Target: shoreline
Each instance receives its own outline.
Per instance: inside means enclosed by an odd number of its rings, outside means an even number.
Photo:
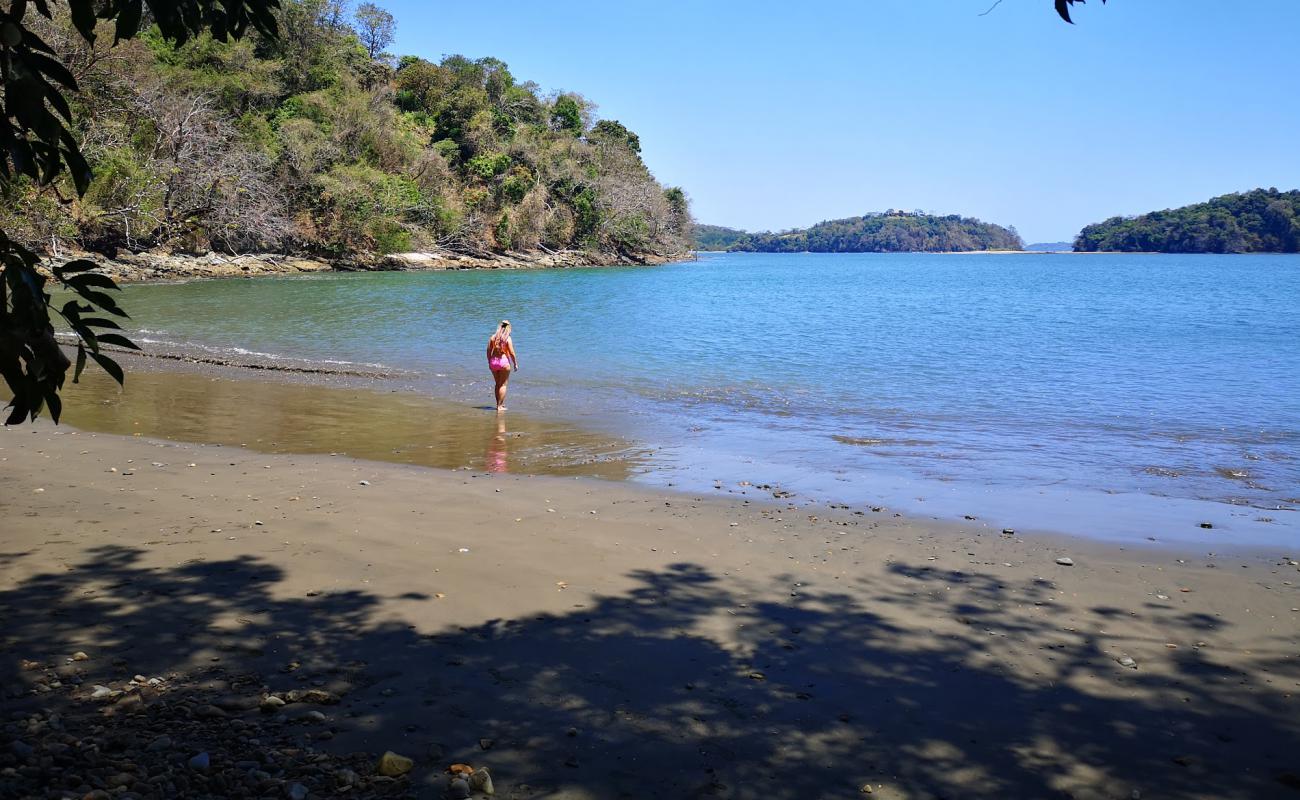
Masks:
[[[693,259],[692,253],[665,255],[651,253],[623,255],[586,251],[541,251],[515,252],[477,256],[445,251],[397,253],[377,256],[368,261],[332,261],[310,256],[275,254],[252,254],[228,256],[210,252],[203,256],[143,251],[138,253],[123,252],[113,259],[95,253],[71,252],[57,258],[48,256],[42,259],[42,269],[77,258],[89,259],[100,265],[98,271],[119,283],[157,283],[183,280],[241,278],[329,273],[398,271],[567,269],[616,266],[651,266]]]
[[[1080,798],[1289,796],[1300,739],[1300,594],[1296,552],[1215,557],[1195,548],[1150,550],[1030,533],[766,499],[668,492],[621,482],[433,469],[326,455],[279,454],[59,429],[46,424],[0,431],[5,556],[0,561],[0,608],[7,621],[1,662],[7,712],[40,704],[78,738],[107,713],[141,741],[126,755],[168,781],[196,751],[210,752],[215,773],[240,782],[239,757],[291,763],[265,781],[297,781],[326,797],[346,767],[377,797],[440,791],[447,763],[488,765],[501,796],[586,798],[709,795],[738,798],[855,796],[863,785],[892,800],[959,795]],[[266,696],[314,686],[330,693],[331,704],[293,703],[272,714],[257,711]],[[411,775],[387,783],[372,774],[385,749],[415,759]],[[45,755],[54,741],[44,728],[20,731],[22,742]],[[248,757],[241,738],[256,734],[273,751]],[[86,700],[95,684],[126,693],[112,702]],[[142,746],[165,732],[169,746],[147,754]],[[161,680],[154,690],[131,683],[135,674]],[[209,706],[219,725],[202,727]]]
[[[977,517],[999,526],[1045,531],[1082,540],[1143,547],[1202,547],[1220,552],[1258,553],[1290,545],[1299,521],[1295,509],[1148,493],[936,481],[881,467],[862,474],[852,487],[835,474],[719,453],[709,457],[582,417],[560,414],[546,404],[531,413],[520,407],[502,418],[423,384],[418,374],[377,364],[331,364],[280,357],[224,356],[183,350],[129,351],[108,347],[128,372],[129,390],[123,393],[105,376],[91,368],[65,398],[65,422],[89,431],[141,435],[181,442],[246,446],[269,452],[342,453],[362,459],[453,469],[468,467],[508,472],[597,476],[647,487],[711,493],[740,482],[744,496],[798,497],[800,503],[885,507],[911,518],[949,522]],[[252,416],[230,414],[235,406],[257,411]],[[163,414],[172,407],[193,409],[193,413]]]

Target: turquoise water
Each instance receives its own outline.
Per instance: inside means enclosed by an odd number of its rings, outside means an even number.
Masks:
[[[704,254],[699,261],[651,268],[343,274],[127,287],[123,300],[141,337],[155,347],[212,350],[251,356],[380,365],[404,371],[401,386],[474,406],[491,401],[483,345],[499,318],[512,319],[522,369],[511,383],[511,409],[632,435],[656,450],[641,480],[705,487],[751,482],[777,484],[811,498],[880,503],[915,511],[1128,537],[1181,538],[1205,519],[1244,538],[1300,542],[1293,507],[1300,505],[1300,256]]]

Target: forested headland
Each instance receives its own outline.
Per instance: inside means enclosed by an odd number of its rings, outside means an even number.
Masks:
[[[1300,191],[1281,192],[1271,188],[1224,195],[1202,203],[1130,217],[1116,217],[1085,227],[1075,240],[1074,249],[1080,252],[1107,251],[1185,253],[1300,253]]]
[[[695,250],[710,251],[724,251],[740,240],[751,235],[747,231],[723,226],[700,224],[696,223],[693,227],[693,246]]]
[[[0,224],[14,239],[47,253],[64,249],[243,253],[260,252],[304,253],[332,259],[437,248],[475,255],[540,250],[578,250],[636,258],[684,253],[690,244],[690,214],[684,191],[659,185],[641,159],[638,135],[615,120],[598,119],[595,105],[577,93],[544,93],[535,83],[519,81],[500,59],[449,56],[438,62],[386,53],[397,22],[379,7],[364,3],[352,14],[342,0],[285,0],[277,13],[279,36],[274,40],[254,34],[226,43],[204,34],[175,49],[154,29],[114,46],[111,24],[89,45],[65,16],[34,23],[81,87],[71,100],[76,136],[95,176],[83,197],[61,182],[41,187],[26,179],[6,185]]]
[[[883,213],[823,222],[806,229],[775,233],[746,234],[729,245],[727,250],[749,252],[961,252],[995,250],[1022,250],[1023,243],[1016,230],[957,215],[939,216],[912,212],[891,211]]]

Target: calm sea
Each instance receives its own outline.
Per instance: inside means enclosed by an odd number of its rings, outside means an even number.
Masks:
[[[208,350],[268,358],[379,365],[404,371],[403,388],[474,407],[490,402],[484,342],[502,317],[513,321],[522,370],[511,383],[511,411],[617,433],[650,450],[638,479],[690,488],[764,483],[816,499],[871,504],[942,517],[975,516],[991,525],[1034,526],[1120,538],[1205,539],[1230,533],[1238,541],[1300,544],[1300,414],[1300,256],[705,254],[698,261],[651,268],[350,274],[127,287],[123,298],[139,337],[157,347]]]

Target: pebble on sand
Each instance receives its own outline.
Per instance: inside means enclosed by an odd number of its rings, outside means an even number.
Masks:
[[[1074,562],[1071,558],[1067,557],[1061,557],[1056,559],[1056,564],[1064,566],[1074,566]]]
[[[375,770],[382,776],[396,777],[405,774],[413,768],[413,760],[390,751],[386,751],[380,758]]]
[[[481,767],[473,772],[468,779],[469,785],[472,791],[479,792],[490,796],[495,795],[495,791],[491,775],[486,767]]]

